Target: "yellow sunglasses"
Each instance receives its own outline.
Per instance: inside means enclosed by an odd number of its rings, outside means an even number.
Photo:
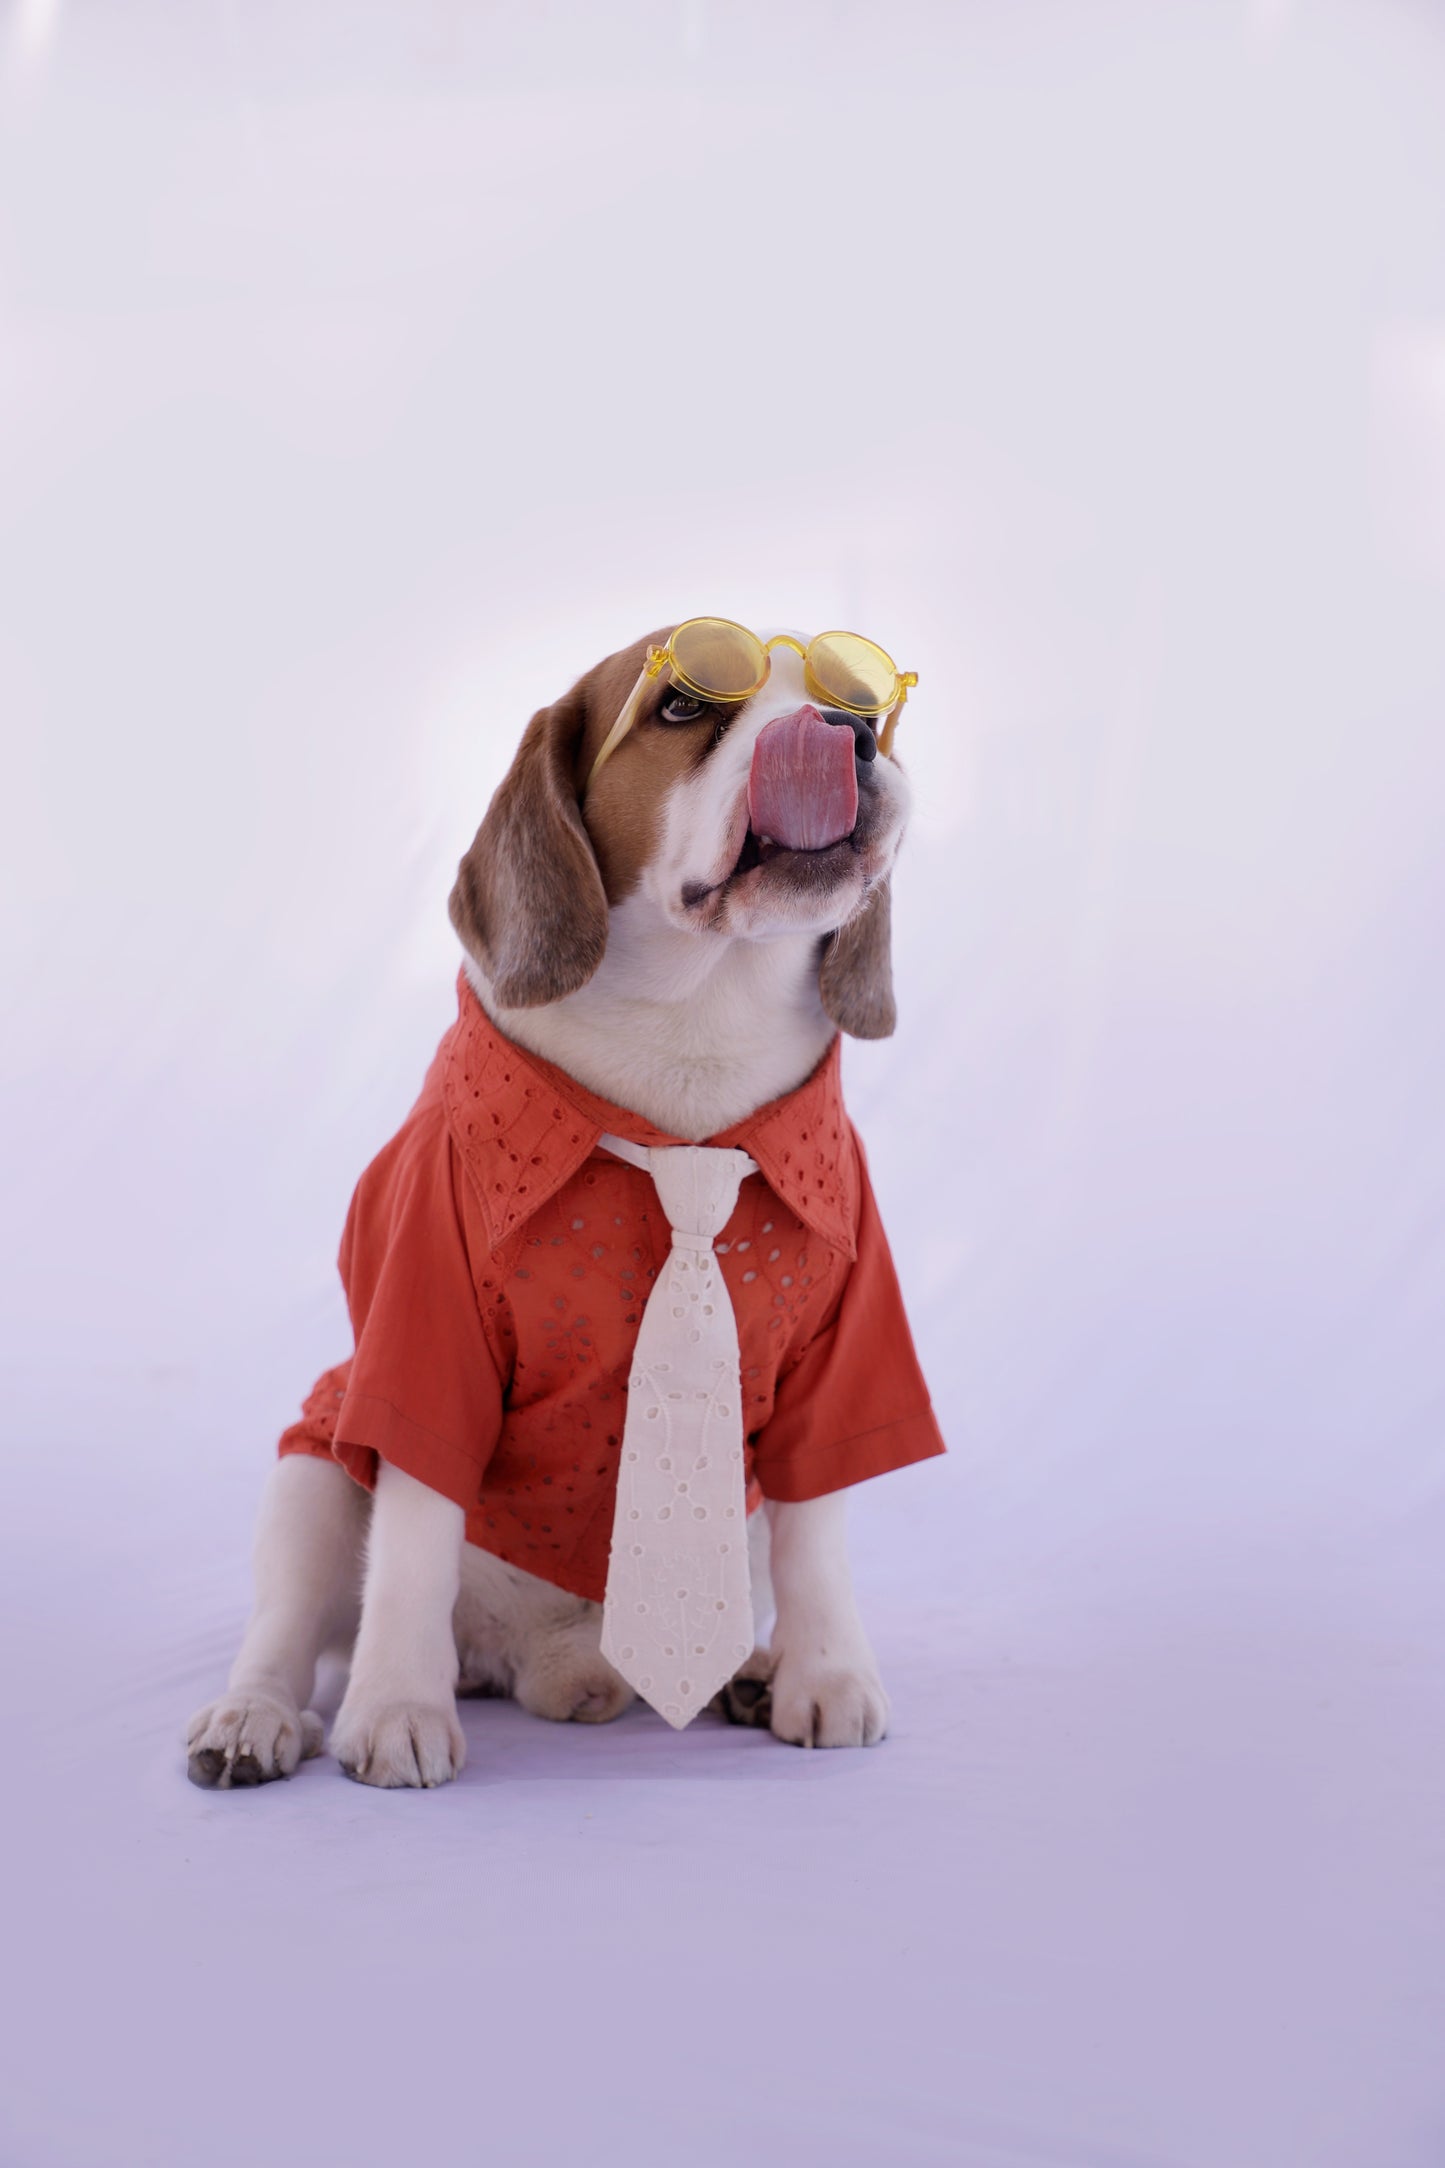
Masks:
[[[781,645],[801,656],[806,689],[814,699],[857,716],[888,718],[879,737],[879,751],[888,756],[907,691],[918,683],[916,672],[900,672],[890,656],[874,642],[848,631],[825,631],[806,643],[784,633],[764,641],[739,623],[715,617],[698,617],[680,624],[664,647],[650,647],[639,678],[597,754],[587,780],[587,788],[635,723],[648,688],[666,668],[682,690],[711,705],[739,703],[758,693],[770,675],[772,651]]]

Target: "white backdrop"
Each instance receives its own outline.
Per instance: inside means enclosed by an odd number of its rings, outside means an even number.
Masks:
[[[0,29],[0,703],[4,726],[3,1335],[4,1858],[16,1873],[0,2125],[6,2168],[317,2160],[939,2161],[971,2168],[1437,2168],[1444,2151],[1444,1498],[1445,1052],[1440,1026],[1445,780],[1445,27],[1419,4],[788,4],[71,5],[13,0]],[[702,1726],[675,1741],[644,1711],[595,1736],[469,1707],[470,1768],[450,1794],[383,1799],[318,1764],[261,1795],[202,1796],[183,1783],[179,1728],[222,1677],[244,1613],[249,1522],[278,1429],[347,1335],[332,1261],[351,1184],[406,1109],[453,1006],[450,875],[532,709],[647,626],[706,611],[872,633],[921,676],[900,737],[919,805],[896,890],[901,1029],[845,1066],[951,1456],[859,1494],[859,1580],[895,1699],[895,1735],[877,1755],[808,1757]],[[653,2063],[615,1993],[627,1972],[658,1996]]]

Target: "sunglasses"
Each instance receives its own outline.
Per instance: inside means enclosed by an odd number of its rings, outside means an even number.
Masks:
[[[879,751],[890,754],[899,713],[910,688],[917,685],[917,673],[900,672],[890,656],[874,642],[849,631],[828,631],[805,643],[785,633],[764,641],[739,623],[715,617],[698,617],[680,624],[664,647],[650,647],[639,679],[597,755],[588,778],[588,787],[635,723],[649,685],[668,669],[673,683],[709,705],[739,703],[755,695],[769,679],[773,649],[784,646],[802,658],[805,687],[814,700],[864,718],[888,717],[879,739]]]

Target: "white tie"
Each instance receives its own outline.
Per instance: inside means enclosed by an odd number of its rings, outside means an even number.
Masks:
[[[743,1178],[759,1170],[740,1150],[691,1146],[644,1148],[605,1134],[601,1145],[651,1175],[672,1230],[672,1248],[642,1315],[631,1368],[603,1620],[601,1650],[617,1671],[676,1729],[688,1724],[753,1651],[753,1625],[747,1539],[739,1344],[735,1315],[712,1244],[732,1213]]]

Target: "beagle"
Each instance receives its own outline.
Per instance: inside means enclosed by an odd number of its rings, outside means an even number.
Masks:
[[[449,908],[463,951],[462,1003],[487,1041],[604,1109],[580,1144],[631,1117],[676,1141],[712,1140],[835,1072],[837,1033],[875,1039],[893,1031],[888,884],[909,811],[908,784],[872,718],[822,698],[803,643],[786,636],[766,649],[765,681],[745,697],[706,698],[668,658],[675,634],[667,630],[605,659],[532,721],[459,869]],[[189,1775],[226,1789],[288,1775],[324,1741],[310,1702],[320,1653],[350,1644],[351,1676],[329,1743],[346,1772],[372,1785],[428,1787],[450,1780],[464,1765],[456,1692],[506,1693],[547,1718],[606,1721],[633,1699],[601,1651],[596,1585],[532,1549],[516,1512],[478,1517],[471,1491],[417,1474],[386,1446],[347,1458],[346,1368],[284,1445],[263,1499],[254,1557],[255,1605],[225,1693],[198,1711],[188,1727]],[[841,1475],[769,1481],[764,1423],[754,1465],[767,1507],[748,1518],[756,1612],[775,1606],[775,1630],[719,1698],[724,1714],[805,1746],[874,1745],[886,1732],[888,1703],[851,1588]],[[870,1337],[905,1346],[909,1404],[889,1466],[942,1450],[899,1307]],[[868,1382],[892,1357],[874,1351],[854,1309],[849,1360]],[[789,1273],[757,1332],[776,1328],[803,1291]],[[417,1106],[434,1127],[445,1119],[437,1089]],[[735,1256],[739,1300],[759,1272]],[[809,1243],[807,1198],[787,1225]],[[880,1287],[897,1292],[881,1235]],[[618,1310],[616,1332],[635,1331],[635,1310]],[[433,1371],[450,1361],[446,1343],[426,1355]],[[595,1473],[615,1491],[615,1460]],[[608,1364],[593,1354],[604,1400]]]

